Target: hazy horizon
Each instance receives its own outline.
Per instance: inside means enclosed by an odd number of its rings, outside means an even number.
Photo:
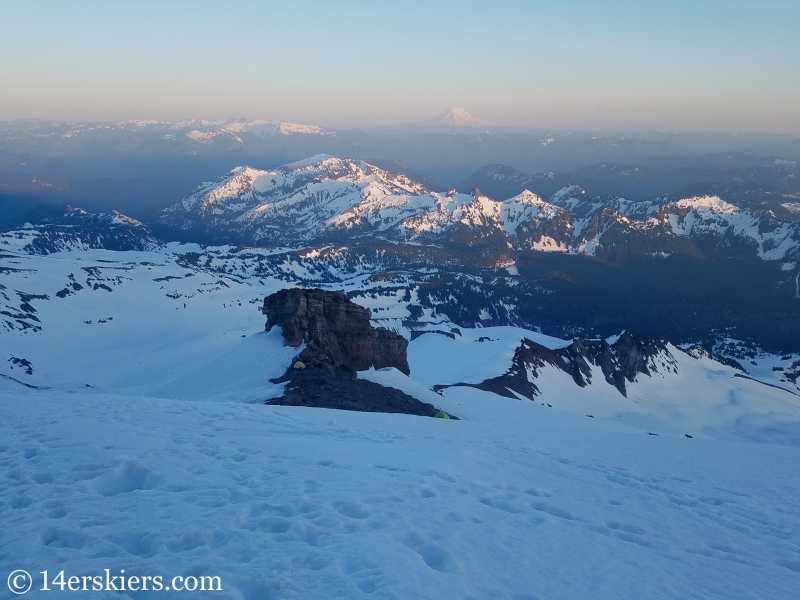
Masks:
[[[641,135],[714,136],[757,136],[800,137],[800,132],[778,132],[763,130],[708,129],[681,127],[656,127],[652,126],[628,127],[543,127],[519,125],[508,125],[490,122],[483,125],[460,127],[456,131],[461,130],[465,133],[480,132],[485,126],[486,130],[519,133],[527,132],[543,134],[598,134],[610,136],[629,135]],[[159,123],[169,124],[197,122],[204,122],[210,125],[239,121],[250,123],[260,121],[274,125],[282,123],[292,123],[318,126],[324,129],[337,130],[384,130],[395,133],[395,128],[404,126],[423,125],[433,121],[451,109],[417,121],[410,121],[371,125],[331,126],[309,120],[291,121],[277,118],[271,119],[258,115],[243,115],[215,118],[203,116],[194,116],[178,119],[162,119],[133,117],[112,119],[65,119],[34,117],[24,117],[8,119],[0,119],[0,123],[23,123],[28,122],[84,125],[108,123],[152,122],[154,126]],[[430,129],[422,129],[421,132],[428,133]],[[482,115],[470,114],[478,119]]]
[[[673,2],[657,6],[623,1],[572,1],[555,7],[539,2],[407,2],[391,8],[355,1],[337,3],[306,2],[266,8],[255,2],[216,4],[201,2],[152,3],[50,2],[0,3],[0,67],[3,73],[0,120],[35,119],[72,121],[226,119],[237,116],[314,124],[332,128],[381,126],[428,120],[452,107],[462,107],[479,118],[501,126],[562,130],[616,130],[635,129],[783,133],[800,133],[800,51],[793,30],[800,17],[800,2],[775,1],[766,6],[748,1]]]

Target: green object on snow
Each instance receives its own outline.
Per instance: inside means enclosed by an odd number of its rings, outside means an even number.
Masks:
[[[445,412],[441,410],[440,410],[433,416],[436,418],[450,419],[450,416]]]

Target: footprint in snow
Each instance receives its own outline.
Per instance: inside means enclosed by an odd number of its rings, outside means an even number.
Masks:
[[[42,531],[41,538],[43,544],[49,547],[62,548],[81,549],[86,545],[87,536],[79,531],[50,527]]]
[[[418,534],[410,534],[402,543],[415,552],[420,555],[425,564],[432,569],[445,573],[454,571],[454,566],[453,561],[451,556],[444,548],[437,544],[424,538]]]
[[[55,508],[47,513],[48,518],[53,519],[59,519],[65,517],[67,513],[63,507]]]
[[[340,514],[347,517],[355,519],[364,519],[370,516],[370,511],[360,503],[353,501],[336,501],[332,503],[334,509]]]
[[[556,506],[545,503],[536,503],[531,506],[535,510],[546,513],[565,520],[574,520],[577,518],[569,512]]]
[[[54,477],[52,473],[46,472],[41,472],[33,475],[32,478],[36,484],[46,484],[53,483]]]
[[[134,462],[127,461],[122,463],[115,469],[103,475],[96,480],[94,486],[97,492],[103,496],[112,496],[137,490],[144,490],[151,489],[159,483],[159,478],[142,466]]]
[[[645,535],[647,532],[639,526],[623,524],[616,521],[609,521],[606,525],[609,529],[622,531],[635,534],[641,535]]]

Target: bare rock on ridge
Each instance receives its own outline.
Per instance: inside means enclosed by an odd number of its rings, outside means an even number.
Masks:
[[[407,359],[407,340],[394,332],[373,328],[370,322],[370,311],[352,302],[345,294],[317,289],[285,289],[272,294],[265,299],[262,312],[267,316],[266,331],[277,325],[281,328],[286,345],[296,347],[305,341],[306,347],[300,355],[301,360],[330,362],[335,367],[345,367],[357,371],[375,368],[394,367],[407,375],[410,371]]]
[[[263,311],[268,317],[266,331],[277,325],[281,327],[286,346],[298,347],[305,341],[306,347],[282,377],[270,381],[286,384],[283,396],[265,401],[269,404],[316,407],[367,412],[401,413],[432,417],[440,412],[431,404],[425,403],[397,389],[384,386],[372,381],[357,378],[356,371],[374,368],[394,367],[406,374],[410,372],[406,354],[408,342],[402,337],[390,331],[374,329],[370,323],[370,311],[353,303],[345,294],[317,289],[284,289],[265,298]]]
[[[400,413],[431,417],[435,416],[439,410],[431,404],[422,402],[398,389],[384,386],[372,381],[357,378],[351,369],[343,366],[335,367],[329,362],[310,359],[305,368],[296,368],[290,367],[282,377],[272,380],[273,383],[286,383],[284,394],[280,397],[268,400],[267,404],[324,408],[368,412]]]
[[[639,374],[650,376],[654,373],[672,371],[677,372],[677,364],[664,342],[649,336],[637,336],[626,331],[610,344],[605,340],[575,339],[569,346],[553,350],[524,337],[515,351],[511,366],[505,374],[474,384],[457,383],[453,385],[473,387],[515,399],[519,395],[532,399],[541,393],[535,381],[546,366],[560,370],[570,375],[578,387],[585,387],[592,382],[593,367],[598,367],[607,383],[614,386],[623,396],[627,397],[627,383],[633,383]],[[433,390],[438,391],[452,385],[437,385]]]

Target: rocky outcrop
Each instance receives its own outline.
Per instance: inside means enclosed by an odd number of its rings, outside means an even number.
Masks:
[[[286,383],[282,397],[267,400],[267,404],[316,407],[358,411],[399,413],[433,417],[439,410],[431,404],[425,403],[399,390],[357,377],[357,371],[375,368],[394,367],[406,374],[410,373],[406,355],[408,341],[391,331],[373,329],[370,323],[370,311],[352,302],[345,294],[317,289],[285,289],[268,296],[264,302],[263,312],[267,315],[267,331],[278,325],[281,329],[286,345],[296,347],[305,342],[305,348],[283,375],[272,383]]]
[[[283,396],[266,401],[269,405],[300,406],[369,412],[398,413],[432,417],[436,415],[438,409],[431,404],[422,402],[395,388],[387,387],[371,381],[355,377],[351,369],[343,366],[335,367],[329,362],[310,359],[308,363],[303,363],[303,368],[290,367],[283,376],[272,381],[276,383],[286,383]]]
[[[264,301],[263,311],[267,318],[266,331],[277,325],[281,328],[286,345],[298,347],[305,341],[306,347],[299,356],[302,361],[319,361],[328,362],[335,367],[344,367],[357,371],[375,368],[394,367],[408,375],[410,371],[407,360],[407,340],[394,332],[373,328],[370,323],[370,311],[352,302],[345,294],[317,289],[285,289],[270,295]]]
[[[532,399],[541,393],[535,382],[544,367],[550,366],[569,374],[578,386],[585,387],[592,382],[593,367],[599,368],[606,382],[616,388],[622,395],[627,397],[626,383],[634,382],[639,374],[650,376],[656,372],[677,371],[677,364],[664,343],[650,336],[636,336],[627,331],[611,344],[604,340],[575,339],[568,347],[554,350],[524,338],[515,351],[511,366],[505,374],[476,384],[455,384],[466,385],[515,399],[519,395]],[[435,386],[436,391],[449,386]]]

